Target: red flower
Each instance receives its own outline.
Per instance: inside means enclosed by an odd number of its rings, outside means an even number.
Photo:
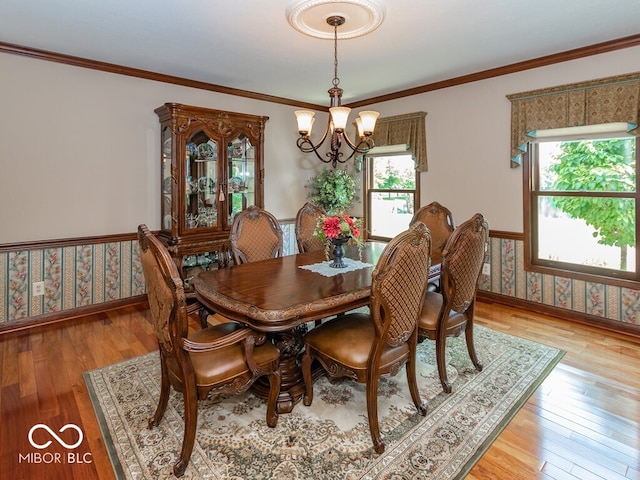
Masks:
[[[337,215],[326,217],[319,221],[315,233],[317,236],[323,240],[331,240],[337,238],[344,238],[351,237],[352,241],[357,244],[361,244],[361,228],[362,224],[360,220],[345,214],[341,214]]]
[[[340,219],[337,217],[328,217],[324,219],[323,227],[324,235],[328,238],[337,238],[341,232]]]

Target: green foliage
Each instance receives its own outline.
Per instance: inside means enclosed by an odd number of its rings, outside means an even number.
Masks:
[[[393,167],[391,163],[388,163],[385,169],[385,175],[376,174],[377,184],[377,188],[384,189],[415,189],[415,175],[411,171],[411,176],[407,179],[398,169]]]
[[[635,139],[608,139],[606,140],[589,140],[574,142],[565,142],[560,145],[562,153],[556,157],[557,162],[548,167],[551,177],[547,179],[548,187],[552,190],[561,191],[610,192],[634,192],[636,187],[635,162]],[[636,238],[635,211],[633,201],[627,198],[597,197],[582,196],[578,197],[569,197],[555,196],[552,201],[557,208],[572,217],[581,219],[594,228],[594,236],[600,244],[619,247],[624,249],[628,246],[635,246]]]
[[[308,181],[307,186],[310,190],[308,197],[312,203],[321,207],[330,215],[342,213],[352,207],[356,198],[357,184],[354,178],[345,169],[338,169],[332,170],[325,167],[322,172]]]

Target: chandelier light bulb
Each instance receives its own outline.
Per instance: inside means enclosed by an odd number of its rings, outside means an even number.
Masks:
[[[358,137],[362,137],[364,136],[364,132],[362,126],[362,122],[361,117],[359,117],[355,120],[357,132]]]
[[[310,135],[313,124],[315,119],[314,118],[315,113],[311,111],[307,110],[297,110],[293,113],[295,113],[297,121],[298,127],[298,131],[300,135]]]
[[[337,132],[341,132],[345,130],[348,119],[349,114],[351,109],[347,107],[338,106],[340,107],[331,107],[330,109],[331,117],[334,127]]]
[[[361,126],[361,130],[359,129],[360,136],[369,136],[373,133],[377,119],[380,113],[376,111],[363,111],[358,114],[362,124]]]

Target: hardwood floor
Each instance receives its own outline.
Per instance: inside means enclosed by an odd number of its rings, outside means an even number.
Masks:
[[[495,305],[480,303],[477,308],[476,322],[488,327],[559,348],[567,352],[565,356],[468,475],[467,479],[636,479],[640,479],[640,374],[640,339],[607,332],[591,327]]]
[[[470,472],[467,479],[607,479],[640,479],[640,374],[640,340],[586,326],[499,305],[479,302],[475,319],[479,324],[566,350],[566,355]],[[80,480],[113,479],[114,475],[83,378],[86,371],[158,349],[145,306],[132,306],[59,324],[0,336],[0,479],[76,479]],[[72,423],[83,431],[83,442],[75,449],[66,450],[42,426],[33,430],[32,441],[38,445],[54,440],[46,450],[37,450],[29,443],[29,432],[36,424],[45,424],[63,439],[75,438],[68,432],[58,433],[63,426]]]

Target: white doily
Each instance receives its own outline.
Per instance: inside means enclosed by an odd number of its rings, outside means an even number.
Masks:
[[[332,260],[315,264],[300,266],[299,268],[308,270],[328,277],[373,266],[374,265],[368,263],[344,257],[343,261],[347,266],[343,268],[334,268],[330,266]]]

